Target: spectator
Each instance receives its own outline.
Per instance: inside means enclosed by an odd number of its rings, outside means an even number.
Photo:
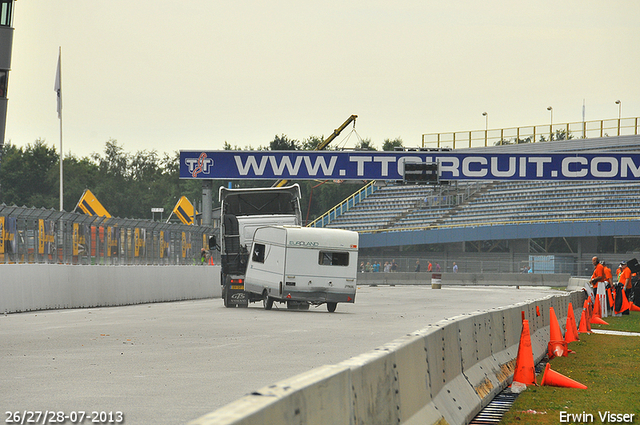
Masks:
[[[414,271],[416,272],[420,272],[420,265],[419,260],[416,260],[416,266]]]
[[[601,281],[605,282],[605,277],[604,268],[602,264],[600,264],[598,257],[594,256],[592,259],[592,263],[594,267],[594,271],[590,280],[590,284],[592,285],[593,293],[595,294],[597,293],[598,283]]]
[[[439,263],[436,262],[435,269],[436,272],[440,272],[441,271],[441,267]]]
[[[202,265],[206,264],[207,258],[207,253],[204,247],[203,249],[202,247],[201,251],[201,255],[200,260],[201,258],[201,263]]]
[[[431,272],[432,270],[432,264],[429,260],[428,265],[428,272]]]
[[[391,272],[396,272],[398,270],[398,266],[394,258],[391,262]]]
[[[457,273],[458,271],[458,267],[456,263],[457,262],[453,262],[453,267],[452,269],[453,273]]]
[[[618,285],[622,290],[620,292],[620,296],[622,291],[624,291],[628,301],[631,294],[632,288],[631,270],[629,268],[626,262],[621,262],[622,270],[619,278]],[[616,299],[615,303],[618,307],[618,293],[616,293]],[[621,314],[629,314],[628,310],[624,310],[626,311]],[[620,311],[620,308],[617,309]]]

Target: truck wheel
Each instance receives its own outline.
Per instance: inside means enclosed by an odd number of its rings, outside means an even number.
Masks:
[[[331,313],[335,312],[335,311],[337,307],[337,303],[335,302],[327,302],[327,310]]]
[[[224,307],[229,307],[227,300],[226,292],[226,288],[224,287],[223,286],[222,292],[222,296]]]
[[[273,305],[274,300],[273,298],[268,296],[266,289],[263,293],[263,306],[265,310],[271,310]]]

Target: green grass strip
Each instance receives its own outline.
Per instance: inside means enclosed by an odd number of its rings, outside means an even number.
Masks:
[[[640,424],[640,337],[594,334],[579,334],[580,340],[569,344],[569,348],[576,353],[551,360],[551,369],[587,386],[587,390],[547,386],[529,387],[518,397],[509,412],[505,414],[500,424],[534,424],[538,425],[566,423],[570,424],[591,423],[601,424],[614,423],[629,423]],[[640,333],[640,313],[632,311],[629,316],[604,318],[610,325],[592,325],[593,329],[611,330]],[[626,414],[630,422],[624,422],[625,416],[606,417],[607,412],[615,414]],[[543,379],[540,373],[537,377],[538,384]],[[578,417],[568,415],[583,415]]]

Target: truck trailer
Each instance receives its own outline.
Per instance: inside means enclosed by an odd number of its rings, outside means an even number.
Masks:
[[[244,286],[249,254],[256,229],[262,227],[273,225],[301,225],[300,194],[300,188],[298,184],[288,186],[265,188],[230,188],[220,187],[219,192],[221,224],[220,228],[219,241],[214,240],[212,244],[219,248],[221,253],[221,274],[222,296],[225,307],[247,307],[250,302],[262,301],[262,295],[246,292]]]
[[[269,311],[275,302],[286,303],[288,308],[308,309],[310,304],[317,305],[326,304],[328,312],[334,312],[339,302],[353,303],[355,301],[359,236],[357,232],[339,229],[309,228],[297,226],[269,226],[255,229],[253,241],[244,283],[244,291],[262,299],[264,308]]]

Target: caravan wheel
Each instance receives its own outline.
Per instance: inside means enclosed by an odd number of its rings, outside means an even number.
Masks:
[[[263,306],[265,310],[271,310],[273,305],[274,300],[273,298],[268,296],[268,294],[266,290],[264,290],[263,293]]]
[[[327,302],[327,310],[331,313],[335,312],[335,311],[337,307],[337,303],[335,302]]]

